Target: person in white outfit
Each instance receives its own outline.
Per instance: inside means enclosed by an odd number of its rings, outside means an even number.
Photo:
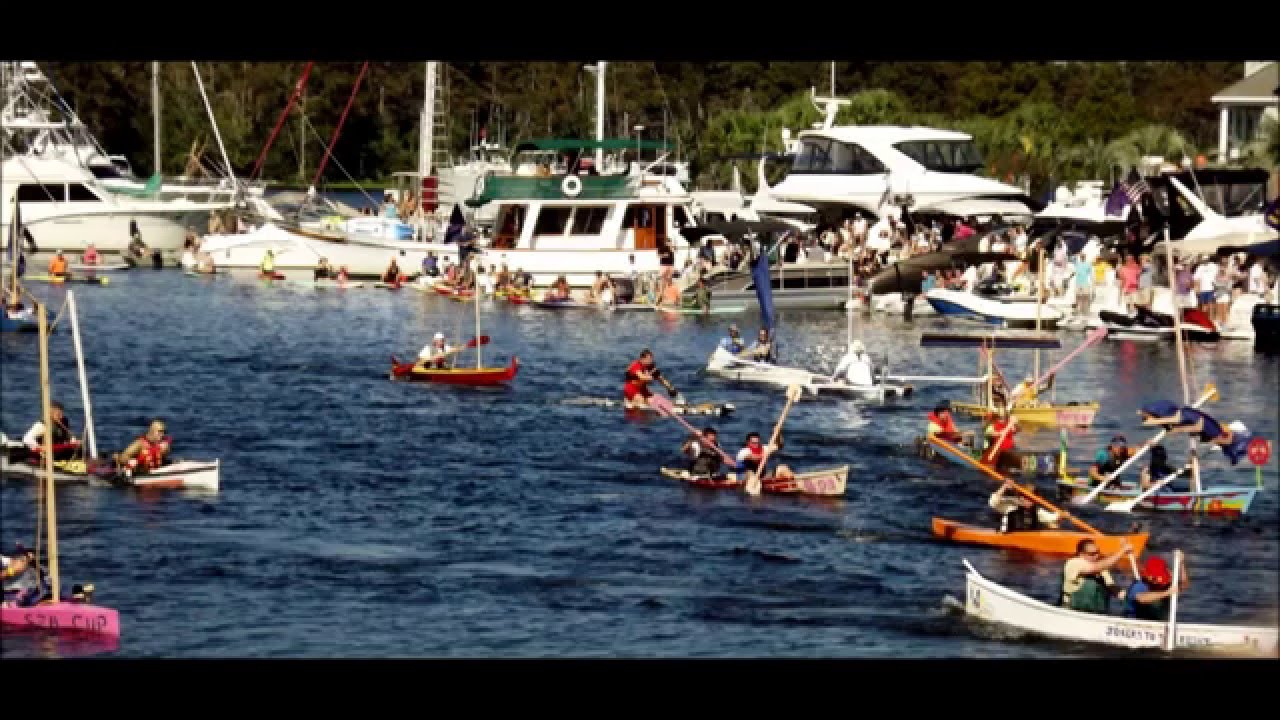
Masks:
[[[850,385],[871,386],[875,384],[873,375],[872,362],[861,341],[855,340],[850,347],[848,352],[840,361],[832,375],[835,380],[845,382]]]

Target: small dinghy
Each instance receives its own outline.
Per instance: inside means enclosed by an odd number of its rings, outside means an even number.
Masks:
[[[706,370],[708,374],[730,380],[775,385],[785,387],[798,384],[812,394],[838,394],[873,399],[899,398],[909,396],[913,389],[910,385],[897,385],[884,382],[883,377],[881,384],[859,385],[802,369],[755,362],[736,357],[721,347],[717,347],[710,357]]]

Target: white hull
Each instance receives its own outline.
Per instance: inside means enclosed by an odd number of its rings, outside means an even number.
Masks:
[[[883,313],[893,315],[905,315],[906,305],[900,292],[873,296],[871,300],[873,312]],[[936,311],[922,296],[917,296],[912,308],[912,316],[930,316],[937,315]]]
[[[207,223],[208,210],[185,212],[178,210],[145,214],[120,210],[52,215],[32,210],[33,204],[23,203],[22,219],[36,244],[39,255],[52,254],[59,250],[69,255],[80,255],[91,241],[101,253],[124,253],[131,240],[129,226],[131,220],[136,222],[141,236],[149,251],[160,250],[171,254],[181,250],[188,225],[200,226]],[[26,250],[31,248],[24,243]]]
[[[856,385],[834,380],[829,376],[811,372],[803,369],[739,361],[722,348],[717,347],[709,360],[706,370],[708,374],[731,380],[787,387],[797,384],[813,394],[828,393],[883,400],[887,397],[903,397],[908,391],[905,387],[896,385]]]
[[[194,461],[178,461],[150,473],[136,475],[123,481],[127,485],[138,487],[158,489],[198,489],[215,491],[219,489],[220,473],[220,459],[212,462]],[[43,468],[24,463],[9,463],[6,457],[0,455],[0,475],[37,479],[43,477]],[[54,469],[55,482],[80,483],[110,483],[111,481],[94,475],[66,472]]]
[[[1059,311],[1047,305],[1037,309],[1037,304],[1029,302],[1005,302],[968,293],[933,287],[924,297],[938,314],[970,318],[991,324],[1015,327],[1035,327],[1038,321],[1043,328],[1053,329],[1063,317]]]
[[[965,560],[967,570],[965,611],[968,615],[1048,637],[1134,649],[1164,648],[1168,624],[1081,612],[1050,605],[999,585],[983,577]],[[1215,649],[1274,657],[1277,653],[1277,628],[1182,623],[1178,622],[1175,627],[1175,647],[1180,648]]]
[[[456,246],[393,240],[378,240],[346,241],[320,239],[291,232],[271,222],[247,234],[206,235],[201,250],[210,253],[218,269],[258,269],[268,248],[272,251],[276,271],[312,271],[323,256],[335,270],[345,266],[351,276],[380,277],[394,257],[403,275],[414,276],[421,272],[422,261],[429,251],[435,251],[443,268],[446,261],[456,261]]]
[[[572,288],[590,288],[596,280],[595,272],[601,271],[608,275],[626,275],[633,271],[642,274],[662,271],[656,250],[583,248],[567,249],[485,249],[481,257],[486,268],[492,266],[500,269],[504,263],[511,272],[522,270],[533,275],[533,284],[538,287],[550,286],[563,274]],[[690,250],[682,244],[676,248],[676,268],[682,267]],[[634,265],[629,261],[630,256],[635,258]]]

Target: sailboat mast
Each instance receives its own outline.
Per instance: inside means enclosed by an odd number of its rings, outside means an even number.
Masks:
[[[604,137],[605,103],[605,78],[606,62],[599,61],[596,67],[597,94],[596,111],[596,141],[602,144]],[[603,172],[603,146],[597,146],[595,153],[595,167],[597,172]]]
[[[1037,296],[1036,311],[1036,333],[1039,334],[1042,329],[1041,307],[1042,307],[1044,295],[1044,260],[1045,254],[1043,246],[1041,246],[1038,255],[1038,265],[1036,289]],[[1041,351],[1038,346],[1034,351],[1033,362],[1033,376],[1038,382],[1040,375],[1040,369]]]
[[[836,65],[834,60],[830,64],[831,97],[836,97]]]
[[[480,341],[480,309],[482,290],[479,282],[477,282],[473,297],[475,305],[476,341],[476,367],[479,371],[482,366],[482,345]]]
[[[96,444],[96,438],[84,359],[78,322],[78,312],[73,290],[68,290],[67,294],[74,345],[75,349],[85,417],[85,426],[89,451],[89,459],[97,459]]]
[[[154,173],[162,173],[161,148],[161,110],[159,84],[158,78],[159,74],[159,65],[158,61],[153,61],[151,71],[151,96],[153,115]]]
[[[1168,226],[1164,231],[1164,241],[1169,279],[1170,294],[1175,327],[1175,342],[1184,406],[1191,403],[1187,376],[1185,349],[1181,319],[1181,310],[1177,293],[1177,287],[1172,248]],[[1192,470],[1191,481],[1193,494],[1201,492],[1201,486],[1197,450],[1197,439],[1191,435],[1189,439]]]
[[[61,599],[57,546],[55,487],[53,469],[52,423],[48,357],[48,325],[46,308],[43,303],[37,303],[40,341],[40,365],[42,416],[45,431],[43,437],[43,457],[46,507],[48,530],[48,561],[54,601]]]
[[[425,199],[426,179],[432,173],[431,162],[434,140],[435,100],[438,62],[426,62],[424,100],[420,133],[419,164],[419,186],[417,190],[420,196],[419,207],[423,209],[420,216],[421,230],[421,237],[426,238],[426,220]]]
[[[202,79],[199,72],[197,63],[193,61],[191,63],[201,97],[206,110],[211,122],[214,132],[228,175],[232,180],[235,185],[234,171],[226,151],[216,119],[208,99]]]

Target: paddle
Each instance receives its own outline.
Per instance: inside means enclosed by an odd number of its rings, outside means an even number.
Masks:
[[[672,397],[676,405],[687,405],[687,399],[655,368],[653,372],[653,377],[661,383]]]
[[[1047,502],[1034,493],[1013,482],[992,468],[976,460],[941,438],[935,436],[929,438],[929,442],[949,452],[954,456],[962,459],[967,463],[977,468],[990,477],[1002,483],[1011,483],[1013,488],[1023,495],[1061,517],[1069,520],[1083,530],[1099,538],[1104,537],[1102,533],[1073,515]],[[1134,575],[1138,577],[1138,569],[1134,553],[1130,551],[1129,556]]]
[[[1002,451],[1001,447],[1008,434],[1013,430],[1016,423],[1016,418],[1009,414],[1005,429],[992,447],[990,452],[990,456],[986,461],[986,463],[994,466],[997,459]]]
[[[1138,504],[1152,495],[1184,472],[1191,468],[1188,466],[1171,473],[1131,500],[1113,502],[1107,505],[1104,509],[1110,512],[1118,512],[1127,513],[1132,511]]]
[[[765,470],[772,449],[778,441],[785,419],[794,402],[799,399],[802,393],[802,388],[798,385],[793,385],[787,388],[787,401],[776,425],[770,440],[764,451],[757,471],[749,474],[746,491],[753,496],[761,494],[761,480],[760,476]]]
[[[490,343],[490,336],[486,335],[482,335],[477,338],[473,337],[469,342],[462,346],[454,348],[443,353],[437,354],[437,358],[447,357],[461,352],[467,349],[471,349],[481,345],[486,345]],[[416,364],[421,364],[426,361],[419,360]]]
[[[1089,335],[1083,343],[1029,385],[1021,385],[1012,392],[1006,402],[1007,409],[1012,410],[1014,402],[1018,396],[1028,388],[1039,388],[1047,377],[1055,375],[1059,370],[1080,353],[1106,336],[1108,330],[1104,327],[1100,327]]]
[[[1118,468],[1107,476],[1098,486],[1085,496],[1073,498],[1071,503],[1081,506],[1091,503],[1105,488],[1109,484],[1152,447],[1160,442],[1167,434],[1169,430],[1162,430],[1157,435],[1142,446]],[[1191,406],[1197,409],[1206,402],[1218,399],[1218,393],[1214,384],[1209,383],[1201,397]]]
[[[1175,646],[1175,641],[1177,602],[1179,591],[1179,585],[1183,559],[1181,550],[1175,549],[1174,554],[1174,566],[1172,578],[1172,586],[1173,592],[1171,596],[1170,613],[1165,641],[1165,650],[1171,653]]]
[[[678,414],[674,412],[674,407],[669,400],[660,396],[653,396],[650,400],[650,406],[661,415],[675,419],[685,428],[701,438],[702,433],[686,421]],[[736,465],[737,461],[726,453],[717,445],[711,445],[721,456],[729,464]]]

